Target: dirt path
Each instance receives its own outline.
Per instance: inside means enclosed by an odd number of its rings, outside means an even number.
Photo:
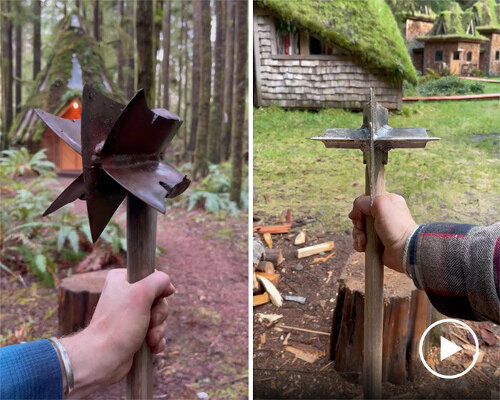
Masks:
[[[171,399],[196,398],[196,392],[206,392],[213,399],[238,399],[247,397],[248,379],[248,325],[247,222],[246,215],[224,218],[217,218],[198,210],[187,213],[181,208],[168,209],[166,216],[158,215],[157,245],[166,251],[158,256],[158,267],[168,272],[178,291],[170,300],[169,328],[167,332],[167,351],[154,359],[154,398]],[[49,336],[57,334],[57,290],[42,288],[32,279],[27,278],[29,287],[25,290],[19,282],[4,278],[0,281],[2,296],[1,331],[2,345]],[[122,399],[125,395],[125,383],[121,382],[95,394],[88,399]],[[85,213],[85,202],[77,201],[74,213]],[[60,178],[61,185],[66,186],[71,178]],[[123,204],[117,214],[125,212]],[[68,271],[60,271],[63,275]]]

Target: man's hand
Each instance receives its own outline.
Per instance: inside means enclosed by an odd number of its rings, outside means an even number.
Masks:
[[[89,326],[82,332],[60,340],[68,352],[74,375],[75,389],[71,394],[71,398],[80,398],[101,388],[122,379],[131,368],[133,357],[145,338],[153,353],[160,353],[165,349],[166,343],[164,337],[166,330],[166,320],[168,313],[168,307],[165,298],[176,291],[165,273],[158,271],[133,284],[127,282],[125,269],[114,269],[109,272],[99,301]]]
[[[364,252],[366,247],[365,216],[373,216],[375,229],[384,246],[383,261],[386,266],[400,272],[405,272],[402,262],[404,248],[407,238],[418,225],[414,221],[403,197],[395,194],[388,193],[374,198],[373,206],[370,206],[370,196],[360,196],[354,201],[353,208],[349,215],[354,225],[353,229],[354,249],[359,252]]]

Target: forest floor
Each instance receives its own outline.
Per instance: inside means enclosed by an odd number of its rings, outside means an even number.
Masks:
[[[338,110],[308,111],[286,111],[277,107],[254,109],[254,217],[259,219],[255,224],[279,224],[285,210],[292,209],[293,221],[310,221],[289,235],[273,235],[273,248],[283,249],[285,260],[276,270],[281,276],[278,288],[281,293],[306,297],[305,305],[285,301],[280,309],[269,303],[254,308],[254,397],[259,398],[362,398],[362,389],[358,374],[343,374],[336,372],[328,356],[329,338],[337,293],[337,283],[349,255],[353,253],[351,237],[351,223],[347,216],[352,207],[352,201],[364,191],[364,168],[361,151],[327,149],[320,143],[314,143],[306,138],[320,135],[328,128],[360,128],[363,114]],[[401,113],[390,113],[389,125],[396,127],[425,127],[429,136],[440,137],[441,141],[429,143],[426,149],[391,150],[386,168],[386,190],[404,195],[417,222],[438,221],[490,224],[499,220],[498,202],[500,188],[500,101],[431,103],[404,105]],[[494,346],[480,345],[485,357],[463,378],[452,380],[440,379],[425,371],[413,381],[397,386],[386,382],[383,386],[383,398],[492,398],[498,396],[500,369],[500,344]],[[304,246],[334,240],[336,254],[326,262],[312,265],[310,258],[297,259],[294,254],[293,240],[297,232],[306,229],[308,239]],[[313,363],[307,363],[285,350],[284,339],[290,344],[304,345],[317,349],[322,356]],[[477,332],[483,327],[494,332],[498,339],[499,327],[489,323],[481,325],[467,322]],[[282,314],[277,324],[268,324],[261,314]],[[280,328],[279,324],[321,332],[312,333]]]
[[[153,395],[157,399],[193,399],[198,392],[205,392],[213,399],[240,399],[248,397],[248,275],[247,252],[247,216],[214,216],[200,210],[186,211],[182,208],[168,208],[166,215],[158,214],[157,245],[165,250],[158,257],[158,267],[168,273],[177,290],[176,294],[169,299],[169,312],[167,335],[167,348],[163,354],[154,357]],[[30,275],[24,276],[25,288],[20,281],[3,274],[0,278],[0,346],[58,335],[57,308],[58,296],[57,289],[43,287],[39,281]],[[124,381],[109,387],[101,393],[96,393],[88,399],[121,399],[125,397]],[[75,213],[85,213],[85,203],[78,200],[73,209]],[[124,221],[125,208],[123,204],[117,212],[117,220]],[[59,178],[60,185],[64,187],[73,179]],[[58,272],[61,279],[68,274],[68,270],[61,268]]]

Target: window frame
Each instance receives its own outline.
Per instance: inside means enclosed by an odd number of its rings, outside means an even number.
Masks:
[[[444,59],[444,54],[443,50],[436,50],[435,53],[434,58],[434,62],[442,62]],[[438,59],[438,54],[440,55],[439,58],[441,59]]]
[[[495,52],[495,56],[494,60],[497,61],[499,61],[500,59],[500,50],[496,50]]]
[[[466,62],[471,63],[472,61],[472,50],[471,52],[470,50],[466,52]]]

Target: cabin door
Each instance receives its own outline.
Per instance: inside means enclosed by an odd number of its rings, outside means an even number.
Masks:
[[[450,73],[454,75],[460,75],[460,59],[461,53],[457,52],[453,52],[451,55],[450,66]]]

